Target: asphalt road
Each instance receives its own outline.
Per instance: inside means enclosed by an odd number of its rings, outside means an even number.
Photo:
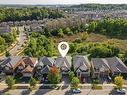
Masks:
[[[9,92],[6,92],[12,95],[122,95],[120,94],[119,94],[112,92],[112,89],[108,89],[98,90],[82,89],[81,91],[83,92],[79,94],[72,94],[69,90],[69,88],[65,88],[67,89],[54,90],[50,89],[41,89],[30,92],[29,91],[25,89],[22,89],[18,90],[20,89],[13,90],[9,90]]]
[[[17,45],[12,49],[9,51],[11,55],[16,55],[18,51],[19,50],[23,47],[20,47],[25,43],[26,35],[24,32],[20,32],[19,37],[19,41]]]

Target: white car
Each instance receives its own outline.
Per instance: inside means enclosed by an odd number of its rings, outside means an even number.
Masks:
[[[117,91],[116,89],[117,93],[124,94],[126,94],[126,89],[117,89]]]
[[[78,89],[73,89],[72,92],[73,93],[77,94],[75,93],[81,93],[81,91],[78,87]]]

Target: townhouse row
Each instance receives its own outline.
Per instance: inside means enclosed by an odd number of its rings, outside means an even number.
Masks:
[[[63,76],[68,75],[72,68],[73,67],[75,72],[77,76],[82,82],[87,82],[85,81],[91,78],[106,78],[110,79],[113,75],[114,76],[121,74],[125,75],[125,79],[126,78],[127,72],[127,68],[123,62],[117,57],[105,58],[92,58],[91,61],[89,60],[87,56],[79,55],[72,56],[74,57],[68,56],[64,57],[64,58],[60,56],[56,58],[49,57],[45,57],[45,56],[38,59],[38,58],[27,57],[15,56],[11,56],[1,61],[0,62],[0,73],[3,74],[3,73],[7,75],[14,75],[14,76],[18,74],[18,75],[22,75],[24,77],[30,77],[34,75],[35,76],[41,81],[43,81],[47,80],[47,76],[49,71],[50,71],[50,67],[55,66],[60,69],[60,73],[62,77]]]

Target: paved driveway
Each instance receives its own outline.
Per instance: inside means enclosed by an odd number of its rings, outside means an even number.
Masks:
[[[62,75],[62,84],[70,84],[69,77],[68,75],[64,75],[63,77]]]

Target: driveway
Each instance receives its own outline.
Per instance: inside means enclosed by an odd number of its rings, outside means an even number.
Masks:
[[[63,75],[62,78],[62,84],[70,84],[69,77],[68,75]]]

